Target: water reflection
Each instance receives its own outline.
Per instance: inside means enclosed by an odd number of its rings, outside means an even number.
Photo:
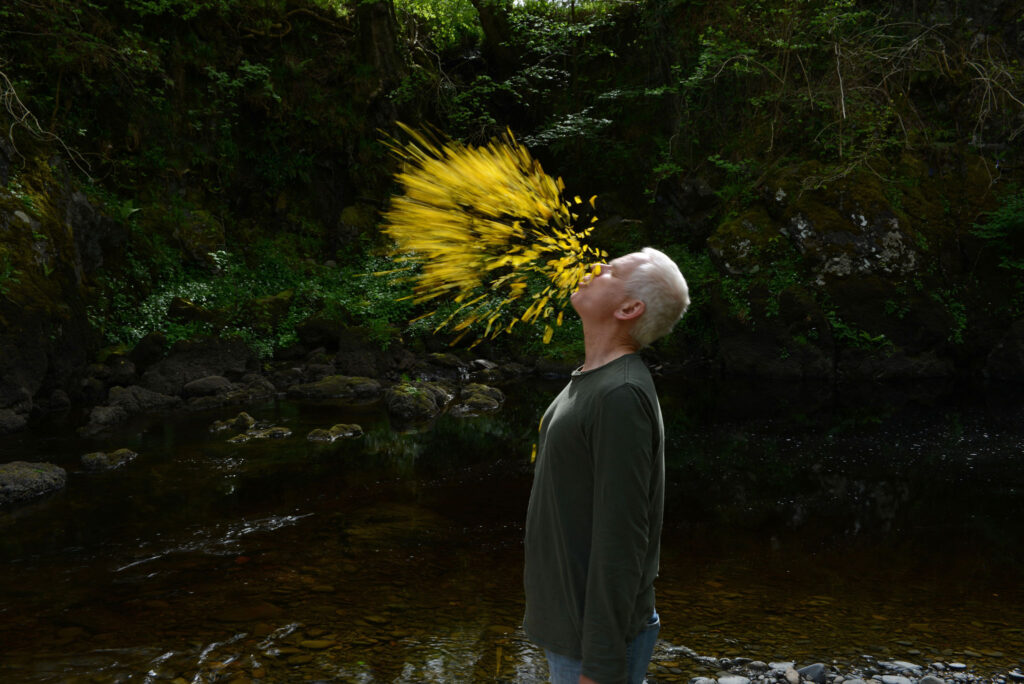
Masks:
[[[100,444],[59,437],[59,431],[18,437],[0,448],[0,460],[51,460],[71,471],[66,492],[0,517],[0,678],[9,682],[143,681],[290,681],[304,678],[363,682],[538,681],[544,676],[543,658],[521,633],[521,526],[530,484],[529,456],[538,416],[561,383],[513,389],[501,414],[467,419],[446,418],[414,430],[394,431],[379,408],[281,403],[249,408],[260,421],[291,429],[289,439],[232,444],[206,428],[222,413],[137,422]],[[658,607],[665,621],[652,672],[659,683],[716,673],[722,657],[831,662],[860,666],[872,659],[959,660],[981,676],[1008,671],[1024,651],[1024,606],[1019,583],[1024,550],[1024,398],[934,393],[934,388],[868,398],[808,388],[700,385],[665,377],[660,381],[670,441],[670,482]],[[76,463],[82,452],[128,445],[141,456],[116,472],[86,473]],[[364,437],[319,446],[303,439],[309,430],[340,422],[361,424]]]

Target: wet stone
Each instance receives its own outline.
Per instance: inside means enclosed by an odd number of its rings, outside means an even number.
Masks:
[[[734,675],[729,675],[725,676],[718,677],[718,684],[750,684],[750,679],[746,677]]]
[[[329,648],[337,643],[333,640],[327,639],[308,639],[300,642],[300,647],[313,650],[321,650]]]
[[[823,684],[825,680],[825,668],[824,664],[816,663],[802,668],[797,671],[800,676],[805,680],[814,682],[817,684]]]
[[[881,681],[885,684],[914,684],[909,678],[899,675],[881,675]]]
[[[966,670],[967,667],[966,664],[958,662],[952,662],[947,664],[947,667],[951,670],[958,672]]]
[[[943,680],[933,675],[927,675],[919,680],[918,684],[944,684]]]

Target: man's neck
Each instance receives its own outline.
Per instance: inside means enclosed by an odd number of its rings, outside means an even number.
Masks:
[[[581,370],[587,371],[599,368],[623,356],[636,352],[637,348],[630,338],[625,339],[615,335],[606,336],[595,334],[588,335],[585,328],[584,332],[585,354],[585,360]]]

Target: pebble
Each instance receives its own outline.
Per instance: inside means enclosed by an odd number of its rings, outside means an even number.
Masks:
[[[909,678],[899,675],[881,675],[881,681],[885,684],[914,684]]]
[[[716,680],[710,678],[704,677],[696,677],[690,680],[689,684],[716,684]]]
[[[1008,673],[1010,678],[1015,681],[1024,681],[1024,672],[1017,669],[1012,670]]]
[[[909,662],[896,660],[898,661],[892,661],[891,665],[900,670],[905,670],[910,671],[915,673],[921,671],[922,667],[919,665]]]
[[[326,649],[334,645],[337,642],[327,639],[311,639],[307,640],[301,641],[299,645],[304,648],[314,650],[319,650]]]
[[[954,671],[960,672],[966,670],[967,666],[963,663],[957,662],[952,662],[947,664],[948,668]]]
[[[786,669],[784,675],[785,679],[791,684],[799,684],[800,676],[798,672],[791,667]]]
[[[945,684],[943,680],[933,675],[926,675],[919,680],[918,684]]]
[[[799,676],[808,681],[815,682],[815,684],[824,684],[826,672],[825,671],[825,665],[821,663],[817,663],[801,668],[797,671]]]
[[[750,684],[750,679],[746,677],[734,675],[718,677],[718,684]]]
[[[769,667],[770,669],[779,671],[783,672],[794,667],[795,662],[770,662]]]

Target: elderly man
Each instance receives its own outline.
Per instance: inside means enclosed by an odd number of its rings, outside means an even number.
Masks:
[[[526,634],[546,652],[553,684],[643,682],[660,626],[655,607],[653,583],[658,570],[664,494],[664,433],[659,403],[650,373],[637,351],[670,331],[689,305],[688,287],[676,264],[659,250],[648,248],[595,267],[570,299],[584,326],[585,361],[542,416],[535,472],[526,523],[525,552]]]

